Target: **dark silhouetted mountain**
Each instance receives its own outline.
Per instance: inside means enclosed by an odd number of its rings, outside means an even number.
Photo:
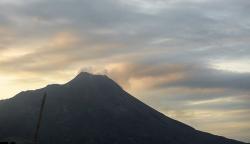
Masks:
[[[0,101],[0,139],[16,139],[31,140],[34,134],[43,94],[47,91],[47,97],[40,131],[39,140],[39,144],[244,144],[241,142],[237,141],[199,131],[189,126],[165,116],[157,111],[146,105],[126,92],[117,84],[106,76],[102,75],[94,75],[87,73],[80,73],[76,78],[63,85],[50,85],[41,89],[23,92],[19,93],[14,97],[7,100]]]

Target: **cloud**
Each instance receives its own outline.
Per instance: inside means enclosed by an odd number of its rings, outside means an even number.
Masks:
[[[250,82],[250,74],[248,73],[240,74],[226,71],[222,71],[211,69],[197,69],[188,72],[188,76],[184,80],[175,82],[170,85],[175,86],[191,87],[202,88],[225,88],[230,89],[247,90],[247,92],[250,88],[249,86]]]
[[[6,26],[1,26],[0,24],[0,34],[2,37],[0,39],[0,51],[7,48],[15,39],[15,34],[11,29]]]
[[[147,63],[117,63],[115,64],[111,64],[106,67],[106,70],[108,74],[116,79],[124,85],[129,85],[123,83],[134,81],[140,81],[145,85],[151,85],[151,88],[162,88],[179,87],[201,89],[232,89],[248,91],[250,89],[249,85],[250,85],[250,73],[239,73],[214,69],[208,67],[204,67],[200,65],[180,64],[158,64],[158,63],[151,65]],[[147,80],[147,78],[153,78],[149,80],[152,83],[148,83],[143,80]]]

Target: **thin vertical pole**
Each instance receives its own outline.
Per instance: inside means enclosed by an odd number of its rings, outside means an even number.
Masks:
[[[39,115],[37,124],[35,133],[34,138],[34,144],[38,144],[38,139],[39,131],[41,124],[43,114],[45,102],[46,102],[47,93],[44,93],[44,94],[41,105]]]

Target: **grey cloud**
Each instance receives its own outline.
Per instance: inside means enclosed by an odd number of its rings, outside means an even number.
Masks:
[[[71,49],[66,48],[56,49],[50,47],[22,57],[1,63],[2,67],[13,67],[15,70],[15,62],[20,66],[24,65],[24,69],[29,70],[35,69],[39,70],[58,69],[62,68],[51,65],[43,65],[38,68],[28,65],[40,59],[37,55],[46,58],[50,58],[58,56],[65,57],[69,64],[73,64],[80,61],[84,61],[110,57],[112,55],[127,55],[133,53],[143,53],[147,52],[151,54],[136,59],[143,61],[144,65],[160,65],[156,70],[139,71],[133,74],[135,78],[141,75],[157,75],[157,73],[168,73],[167,69],[173,69],[171,68],[160,66],[178,63],[192,65],[206,65],[210,59],[215,59],[223,57],[234,58],[243,57],[247,57],[249,53],[249,22],[247,13],[250,9],[247,9],[248,1],[240,0],[236,2],[232,0],[207,1],[199,2],[191,1],[170,3],[158,13],[150,14],[139,12],[133,8],[118,1],[110,0],[98,1],[76,0],[70,1],[66,0],[58,1],[59,0],[51,1],[45,0],[43,1],[37,1],[21,6],[12,6],[11,15],[15,15],[25,21],[22,25],[22,29],[17,29],[21,38],[24,33],[27,39],[33,37],[42,38],[60,31],[69,29],[77,33],[78,38],[83,41],[81,44],[71,46]],[[160,84],[159,87],[172,86],[178,86],[200,88],[212,88],[217,87],[249,90],[249,74],[237,74],[212,70],[204,68],[191,70],[185,67],[183,71],[179,71],[179,73],[184,73],[189,76],[182,81],[177,81],[176,83]],[[160,39],[169,39],[169,41],[153,44],[150,42]],[[93,48],[101,45],[107,45],[100,49]],[[3,14],[8,19],[6,7]],[[115,43],[117,47],[109,46],[110,43]],[[137,68],[133,68],[130,72],[138,70]],[[31,21],[33,18],[37,18],[36,22]],[[15,27],[14,23],[11,27]],[[83,40],[87,37],[87,41]],[[60,63],[66,62],[64,60]],[[49,23],[55,23],[55,25]],[[128,63],[131,63],[128,59]]]
[[[250,88],[250,73],[241,73],[225,71],[218,70],[202,66],[203,65],[182,64],[178,63],[174,64],[168,64],[150,63],[152,64],[147,63],[128,64],[123,66],[125,67],[123,73],[125,74],[120,78],[126,78],[122,81],[128,81],[132,78],[151,77],[160,77],[163,79],[174,74],[182,74],[183,76],[182,78],[169,82],[164,83],[164,81],[157,84],[154,88],[183,87],[192,88],[213,88],[234,89],[248,91]],[[114,68],[110,75],[115,77],[117,71]]]
[[[127,45],[126,49],[130,49],[130,51],[141,51],[154,48],[154,49],[168,52],[170,50],[179,49],[178,55],[186,54],[187,59],[192,59],[194,54],[187,55],[186,51],[199,50],[209,47],[211,49],[196,53],[197,57],[201,60],[208,55],[213,58],[224,56],[231,57],[246,56],[246,50],[248,53],[248,40],[242,41],[240,43],[235,40],[240,38],[244,39],[249,37],[249,24],[246,5],[250,4],[246,1],[242,0],[236,2],[232,0],[228,1],[223,0],[210,2],[212,1],[197,2],[189,1],[185,2],[181,1],[171,4],[169,4],[158,13],[151,15],[144,13],[138,13],[135,8],[128,5],[123,4],[119,1],[108,0],[100,1],[96,0],[92,1],[80,0],[66,1],[68,0],[58,1],[49,1],[45,0],[31,3],[25,7],[20,7],[16,12],[17,17],[26,17],[27,22],[22,25],[24,35],[45,35],[49,35],[61,30],[74,27],[81,37],[86,36],[94,42],[99,41],[107,43],[114,42],[125,44]],[[30,19],[37,18],[45,22],[33,25],[34,28],[30,29]],[[164,43],[153,45],[149,42],[163,38],[172,40]],[[105,30],[113,33],[114,35],[110,34],[106,34],[95,33],[99,30]],[[55,25],[46,25],[45,23],[55,23]],[[56,24],[60,20],[66,23]],[[235,47],[243,49],[239,52]],[[228,43],[228,46],[222,45],[222,43]],[[222,51],[216,53],[217,50]],[[43,32],[46,28],[46,33]],[[229,47],[233,45],[233,48]]]
[[[85,63],[88,61],[96,61],[100,59],[104,59],[107,58],[112,59],[112,55],[118,55],[122,51],[121,46],[113,44],[113,45],[98,44],[85,46],[80,43],[76,43],[69,46],[63,47],[56,47],[50,46],[38,48],[35,52],[29,53],[16,58],[8,59],[1,61],[0,62],[1,69],[0,71],[3,72],[8,72],[17,70],[30,72],[37,73],[48,71],[48,72],[59,71],[64,70],[82,62]]]
[[[185,79],[178,81],[177,81],[169,85],[172,86],[182,86],[187,87],[206,88],[223,88],[232,89],[249,90],[250,88],[250,74],[248,73],[242,73],[242,74],[231,72],[217,70],[207,69],[200,69],[196,70],[191,70],[187,72],[187,76]]]
[[[165,88],[169,88],[174,87],[180,88],[197,89],[211,89],[211,91],[214,89],[222,89],[225,91],[217,93],[202,93],[194,94],[196,93],[186,94],[182,94],[182,96],[178,96],[178,94],[173,98],[178,99],[178,97],[183,100],[183,99],[196,100],[208,99],[212,99],[220,97],[229,97],[233,95],[237,95],[241,94],[250,96],[249,95],[250,75],[249,73],[238,73],[223,71],[206,68],[200,67],[194,67],[190,66],[188,69],[184,69],[185,77],[176,81],[174,81],[170,83],[161,83],[155,87]]]

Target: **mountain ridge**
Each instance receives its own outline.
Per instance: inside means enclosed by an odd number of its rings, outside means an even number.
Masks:
[[[230,144],[243,144],[243,142],[233,140],[199,131],[185,124],[170,118],[150,107],[129,94],[110,78],[104,75],[95,75],[81,71],[75,78],[64,84],[60,85],[56,84],[50,85],[40,89],[22,92],[10,99],[4,102],[0,100],[0,128],[0,139],[11,137],[15,137],[27,139],[33,138],[32,137],[42,96],[45,91],[48,95],[47,101],[45,105],[45,111],[41,129],[40,139],[40,143],[70,143],[74,144],[80,142],[97,144],[98,143],[137,144],[161,144],[165,143],[174,144],[191,144],[195,143],[210,144],[208,143],[219,144],[223,143]]]

